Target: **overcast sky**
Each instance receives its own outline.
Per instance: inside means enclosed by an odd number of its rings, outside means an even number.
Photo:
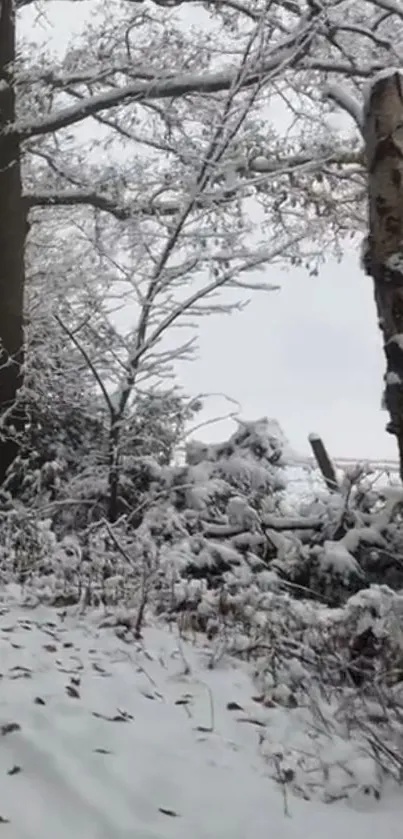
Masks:
[[[190,366],[182,365],[181,376],[184,386],[191,390],[223,392],[239,401],[245,419],[254,419],[264,415],[277,418],[294,447],[302,452],[309,452],[307,437],[312,430],[321,433],[333,457],[396,458],[395,439],[384,431],[388,416],[381,408],[384,366],[381,338],[378,328],[371,279],[360,270],[358,252],[351,249],[340,264],[330,260],[317,277],[310,277],[302,269],[285,272],[271,269],[266,279],[281,284],[281,290],[267,295],[257,294],[246,310],[227,319],[219,318],[202,323],[199,358]],[[229,422],[205,428],[203,435],[216,440],[232,427]],[[206,403],[209,416],[231,408],[223,399],[213,398]]]
[[[267,295],[257,293],[247,309],[228,318],[220,317],[205,319],[201,323],[199,356],[194,363],[181,365],[179,372],[181,383],[190,395],[202,392],[224,393],[239,403],[240,415],[246,419],[257,419],[265,415],[276,418],[281,424],[293,447],[303,453],[309,452],[307,435],[314,430],[322,435],[333,457],[396,458],[395,439],[385,432],[387,414],[381,410],[384,364],[380,335],[377,324],[371,279],[365,276],[359,266],[358,251],[350,247],[341,265],[330,259],[317,277],[311,277],[303,270],[282,271],[269,266],[265,280],[281,286],[281,290]],[[36,17],[35,9],[27,7],[23,29],[41,41],[52,33],[53,46],[62,52],[74,28],[78,29],[88,6],[85,2],[75,7],[74,24],[71,15],[72,5],[63,1],[48,8],[53,18]],[[218,440],[232,431],[232,423],[227,421],[205,427],[199,434],[205,439]],[[234,407],[218,397],[207,398],[203,419],[223,414]]]

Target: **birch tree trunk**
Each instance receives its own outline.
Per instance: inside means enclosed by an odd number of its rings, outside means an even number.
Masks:
[[[21,368],[23,353],[23,302],[24,280],[24,252],[26,223],[21,181],[19,137],[15,131],[9,130],[15,121],[15,95],[12,76],[15,57],[15,10],[13,0],[0,0],[0,423],[6,413],[9,419],[0,429],[0,484],[4,479],[8,468],[15,456],[17,449],[15,437],[7,431],[7,426],[13,425],[18,431],[19,420],[15,408],[15,401],[21,382]]]
[[[373,81],[364,109],[364,137],[366,146],[369,232],[363,257],[364,267],[374,280],[374,290],[380,329],[382,330],[386,360],[385,391],[385,403],[390,418],[386,430],[397,437],[400,466],[400,476],[403,481],[403,75],[397,71],[391,70],[380,74]]]

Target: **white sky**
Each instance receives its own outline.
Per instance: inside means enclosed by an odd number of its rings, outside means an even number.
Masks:
[[[264,414],[278,419],[294,448],[302,452],[310,452],[307,437],[312,430],[321,433],[333,457],[396,458],[395,439],[384,431],[388,416],[381,408],[384,366],[381,336],[378,327],[371,279],[360,270],[358,252],[350,250],[340,265],[331,259],[317,277],[310,277],[302,270],[282,271],[270,269],[266,280],[281,283],[281,291],[267,295],[257,294],[244,312],[225,318],[212,319],[201,324],[199,358],[190,366],[182,365],[181,376],[184,386],[191,390],[223,392],[239,401],[244,417],[252,420]],[[205,428],[203,438],[220,439],[232,426],[228,422]],[[231,408],[223,399],[211,398],[206,404],[208,415],[228,412]]]
[[[308,435],[313,430],[322,435],[333,457],[396,458],[395,439],[385,432],[387,414],[381,410],[384,364],[380,334],[378,329],[371,280],[363,274],[358,263],[358,251],[350,249],[341,265],[331,259],[316,278],[301,269],[285,272],[269,266],[265,280],[281,286],[281,290],[267,295],[260,293],[255,296],[247,309],[228,318],[219,317],[202,320],[200,328],[200,352],[194,363],[181,365],[179,371],[181,383],[190,396],[205,392],[226,394],[239,403],[241,417],[254,420],[264,415],[277,418],[293,446],[302,453],[309,452]],[[54,42],[62,51],[72,33],[71,4],[63,1],[51,7]],[[229,413],[235,407],[219,397],[209,397],[202,419]],[[31,7],[24,20],[24,29],[40,39],[49,29],[44,20],[36,18]],[[233,423],[227,421],[205,427],[200,434],[204,439],[217,440],[231,432]],[[78,30],[85,16],[87,3],[75,5],[74,22]]]

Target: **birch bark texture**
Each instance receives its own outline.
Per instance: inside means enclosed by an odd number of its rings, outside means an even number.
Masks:
[[[378,74],[369,86],[364,105],[364,116],[363,131],[366,149],[369,234],[364,248],[363,259],[365,269],[373,278],[375,299],[381,332],[382,330],[386,365],[384,402],[389,414],[387,431],[397,437],[400,467],[400,476],[403,481],[403,74],[397,70],[389,69]]]

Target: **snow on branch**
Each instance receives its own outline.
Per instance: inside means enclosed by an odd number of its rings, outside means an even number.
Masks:
[[[94,192],[82,192],[73,190],[62,192],[49,192],[29,194],[25,195],[25,204],[28,209],[36,207],[50,207],[89,206],[108,213],[122,222],[138,215],[151,216],[167,216],[174,215],[178,210],[180,202],[160,202],[155,204],[151,201],[127,206],[120,204],[107,196]]]
[[[384,10],[391,13],[391,14],[395,14],[401,18],[403,17],[403,8],[400,0],[373,0],[373,4]]]
[[[201,75],[197,74],[181,74],[168,79],[149,81],[140,81],[86,98],[74,105],[62,109],[35,122],[17,124],[16,129],[23,140],[57,131],[82,121],[101,112],[128,102],[143,102],[181,96],[191,93],[206,94],[217,93],[230,90],[237,78],[237,71],[222,72]],[[358,68],[353,70],[349,64],[343,65],[339,63],[307,60],[300,63],[302,67],[330,72],[335,72],[349,76],[354,75],[369,78],[382,68],[378,65]],[[257,84],[264,84],[265,78],[286,62],[287,56],[284,50],[280,50],[260,68],[245,74],[241,88],[247,88]],[[358,124],[362,123],[358,113],[354,107],[353,112],[347,108]],[[349,106],[353,108],[353,96]],[[291,48],[288,58],[292,58]],[[344,96],[344,104],[348,100]]]
[[[131,359],[131,366],[135,368],[144,354],[154,347],[173,324],[184,314],[193,308],[199,301],[207,298],[215,291],[225,285],[229,285],[233,276],[254,270],[271,261],[303,239],[302,234],[291,238],[285,243],[270,249],[265,249],[259,253],[253,255],[241,265],[227,272],[223,273],[221,277],[215,278],[211,283],[207,284],[184,300],[176,307],[158,324],[150,335],[135,352]],[[265,291],[276,291],[280,287],[266,283],[253,286],[249,281],[248,285],[244,284],[242,288],[258,288]],[[241,287],[241,281],[234,280],[233,287]]]
[[[360,164],[364,163],[363,152],[349,149],[344,149],[326,148],[322,147],[309,153],[300,154],[278,159],[272,157],[268,154],[261,153],[250,160],[248,165],[251,173],[274,174],[280,174],[285,173],[299,169],[305,170],[310,169],[322,168],[323,166]]]
[[[364,99],[364,113],[370,105],[372,94],[375,88],[380,82],[385,81],[397,75],[400,80],[403,81],[403,76],[402,71],[399,67],[391,66],[384,69],[375,74],[365,86],[363,91]]]
[[[266,514],[262,516],[261,522],[263,529],[270,529],[278,531],[297,530],[321,530],[324,526],[324,520],[318,517],[300,517],[278,516]]]
[[[230,90],[238,76],[238,71],[229,71],[203,75],[195,74],[188,74],[173,76],[169,79],[139,82],[89,97],[72,106],[61,109],[57,112],[36,122],[16,126],[21,138],[26,139],[59,130],[77,123],[100,112],[128,102],[140,102],[182,96],[189,93],[209,94]],[[265,76],[271,73],[285,58],[284,53],[276,54],[263,67],[246,74],[241,87],[246,88],[258,84],[263,84]]]
[[[140,216],[155,217],[169,217],[178,212],[187,196],[178,194],[175,198],[138,201],[127,205],[105,194],[84,190],[49,191],[24,194],[25,209],[88,206],[110,214],[121,221]],[[323,148],[317,154],[314,149],[311,154],[292,155],[282,158],[273,158],[270,152],[266,154],[262,152],[249,160],[241,159],[234,165],[234,170],[240,177],[239,187],[250,179],[254,183],[253,175],[276,175],[287,174],[297,170],[309,171],[319,169],[325,166],[363,165],[363,152],[353,150],[327,150]],[[194,199],[194,209],[199,210],[230,203],[237,195],[237,191],[224,189],[199,196]]]
[[[277,71],[283,71],[298,59],[302,61],[308,52],[314,33],[309,21],[297,24],[292,32],[287,34],[283,41],[274,48],[271,57],[248,66],[246,62],[248,55],[248,48],[241,60],[240,66],[214,73],[177,74],[173,73],[171,77],[144,79],[82,99],[78,103],[59,110],[34,122],[16,124],[11,130],[16,130],[22,140],[50,133],[78,123],[101,112],[129,102],[138,103],[181,96],[192,93],[207,94],[246,89],[252,87],[262,88]],[[256,30],[252,36],[252,43],[257,35]]]
[[[301,63],[301,67],[306,70],[316,70],[325,73],[338,75],[353,79],[370,79],[376,73],[384,69],[384,62],[375,62],[371,64],[352,64],[351,61],[338,61],[334,59],[310,58],[305,58]]]
[[[360,131],[362,134],[363,128],[363,110],[359,101],[347,90],[342,85],[335,83],[328,83],[324,90],[324,97],[338,105],[338,106],[352,117]]]
[[[238,2],[238,0],[207,0],[206,6],[219,9],[226,8],[246,16],[252,20],[257,20],[259,17],[259,12],[249,8],[246,3]],[[199,4],[198,0],[153,0],[154,4],[161,7],[170,8],[182,5]]]

